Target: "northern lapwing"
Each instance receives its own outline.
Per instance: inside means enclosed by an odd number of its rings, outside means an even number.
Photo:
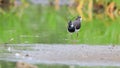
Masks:
[[[71,34],[72,33],[76,32],[77,34],[77,38],[78,36],[78,31],[80,30],[81,26],[82,18],[79,16],[73,21],[70,20],[68,23],[68,30]]]

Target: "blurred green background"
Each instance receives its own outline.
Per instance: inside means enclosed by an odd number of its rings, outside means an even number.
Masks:
[[[85,17],[82,22],[82,26],[79,32],[79,35],[77,39],[76,34],[77,33],[73,33],[71,38],[71,34],[67,31],[67,25],[68,21],[72,19],[73,21],[76,16],[80,15],[76,9],[79,4],[79,3],[76,5],[74,4],[64,4],[60,5],[55,2],[58,2],[60,0],[49,0],[48,4],[36,4],[29,0],[28,1],[24,0],[21,0],[20,3],[14,2],[14,5],[9,4],[10,6],[1,7],[0,12],[0,42],[1,44],[8,43],[12,44],[23,43],[37,43],[56,44],[120,44],[120,22],[119,11],[117,13],[119,14],[115,14],[115,11],[111,12],[115,15],[115,19],[114,20],[107,16],[105,12],[104,12],[107,7],[109,3],[115,2],[116,8],[117,6],[116,10],[119,10],[120,7],[120,0],[100,0],[102,2],[100,3],[99,4],[99,0],[94,0],[93,1],[93,8],[90,9],[93,10],[95,5],[94,6],[94,2],[99,5],[100,4],[101,4],[104,6],[105,6],[103,11],[100,13],[96,13],[92,11],[92,20],[89,20],[87,6],[88,6],[86,2],[83,3],[84,6],[86,6],[82,8],[83,13]],[[79,0],[80,3],[83,0]],[[0,5],[0,6],[4,4],[5,3],[1,4]],[[68,0],[69,2],[71,3],[70,0]],[[99,8],[98,6],[98,10],[99,12]],[[100,7],[100,11],[102,10]],[[13,2],[12,0],[11,4]],[[40,0],[43,1],[45,0]]]

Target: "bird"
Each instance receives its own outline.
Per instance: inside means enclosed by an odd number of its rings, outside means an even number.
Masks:
[[[77,18],[73,21],[70,20],[68,23],[68,32],[73,33],[75,33],[76,31],[77,35],[78,38],[78,31],[79,31],[81,27],[82,17],[81,16],[77,16]]]

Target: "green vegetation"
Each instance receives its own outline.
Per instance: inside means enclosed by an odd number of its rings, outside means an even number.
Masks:
[[[79,66],[79,65],[75,65],[73,66],[73,65],[62,65],[62,64],[33,64],[36,65],[38,68],[119,68],[119,66]],[[16,68],[16,62],[10,62],[10,61],[2,61],[2,60],[0,61],[0,68]],[[22,66],[21,67],[26,68],[27,66],[25,67],[25,65]],[[30,66],[28,65],[28,66]],[[28,68],[29,68],[29,67]]]
[[[59,10],[61,11],[56,11],[53,7],[49,6],[50,7],[45,7],[38,5],[40,6],[30,6],[22,11],[22,10],[18,8],[7,12],[3,11],[4,12],[0,13],[0,42],[1,44],[6,43],[51,43],[68,44],[120,44],[120,19],[119,17],[115,20],[114,21],[109,19],[110,18],[105,17],[102,19],[98,18],[94,18],[93,21],[91,21],[83,20],[81,29],[79,32],[79,36],[77,39],[76,34],[77,33],[72,34],[72,38],[70,35],[71,34],[67,32],[67,24],[69,20],[78,15],[79,14],[72,15],[67,8],[63,7]]]

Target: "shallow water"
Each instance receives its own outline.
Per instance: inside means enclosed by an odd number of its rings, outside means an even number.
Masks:
[[[46,68],[50,67],[49,68],[81,68],[108,68],[119,68],[120,64],[119,57],[120,47],[118,46],[114,47],[110,46],[95,46],[81,45],[77,45],[59,44],[2,44],[0,48],[1,49],[0,54],[0,62],[1,68],[13,68],[17,66],[16,63],[21,62],[28,63],[25,65],[31,64],[29,65],[33,64],[38,67]],[[103,57],[101,60],[101,57],[97,57],[97,60],[95,56],[92,59],[91,57],[93,53],[99,56],[99,54]],[[102,50],[101,49],[105,51],[103,54],[103,52],[99,52]],[[108,58],[105,58],[109,56],[110,55],[112,56]],[[88,52],[91,53],[91,54],[86,53]],[[22,68],[24,68],[23,66]],[[26,66],[25,68],[27,68]]]

